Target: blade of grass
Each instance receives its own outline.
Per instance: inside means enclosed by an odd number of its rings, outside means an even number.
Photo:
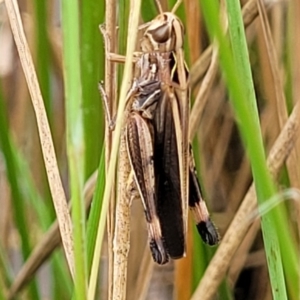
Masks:
[[[235,254],[240,242],[248,230],[249,224],[244,221],[257,206],[257,202],[255,193],[254,184],[252,184],[243,200],[241,205],[222,240],[222,241],[217,251],[199,284],[191,300],[201,299],[204,300],[212,299],[221,281],[224,277],[228,269],[232,259]],[[299,129],[300,111],[300,107],[298,103],[295,107],[286,125],[274,144],[268,157],[268,165],[270,172],[274,178],[278,177],[279,172],[285,160],[288,156],[295,143],[297,137],[297,133]]]
[[[14,147],[17,158],[18,172],[22,173],[22,181],[21,183],[22,191],[28,205],[33,208],[34,211],[37,215],[37,221],[38,227],[42,229],[43,233],[47,231],[53,221],[52,212],[52,207],[49,207],[41,196],[36,189],[33,181],[29,167],[23,156],[19,153],[18,153],[16,148]],[[72,288],[71,287],[71,280],[70,275],[66,268],[65,262],[65,258],[61,252],[55,254],[51,257],[52,273],[53,280],[55,285],[61,286],[60,291],[57,292],[57,296],[63,292],[69,299],[70,297]],[[21,283],[18,279],[19,274],[23,271],[20,269],[20,273],[14,277],[14,281],[13,285],[16,287],[15,283],[17,282]],[[30,273],[26,276],[24,272],[25,278],[31,277]],[[29,254],[32,255],[34,251]],[[17,291],[15,288],[14,290],[16,293]],[[11,286],[11,292],[13,286]],[[42,257],[38,255],[37,257]],[[25,266],[23,264],[22,268]],[[26,283],[24,281],[23,285]]]
[[[194,247],[192,255],[193,255],[193,276],[192,289],[192,293],[194,292],[212,258],[216,250],[215,248],[207,247],[207,245],[202,242],[199,238],[199,234],[195,226],[193,226],[193,247]],[[194,154],[196,154],[200,152],[199,142],[196,139],[193,143]],[[201,162],[200,161],[199,155],[194,155],[195,163],[196,163],[197,170],[200,170],[199,166]],[[204,200],[205,198],[205,189],[202,188],[203,192]],[[203,187],[201,178],[200,178],[201,187]],[[197,175],[202,173],[197,171]],[[224,295],[224,300],[227,299]],[[209,206],[209,204],[211,203],[207,202]]]
[[[282,128],[288,117],[287,106],[282,80],[280,76],[278,56],[277,57],[269,23],[263,2],[259,0],[258,5],[259,14],[265,40],[270,68],[273,82],[272,87],[274,87],[274,91],[280,128]],[[299,285],[299,259],[296,251],[289,251],[294,248],[292,239],[285,233],[282,234],[282,228],[278,221],[276,223],[280,241],[281,247],[282,257],[284,269],[285,270],[286,282],[289,287],[290,295],[290,299],[297,299],[300,294]],[[299,176],[296,149],[294,149],[287,161],[287,167],[291,186],[295,187],[299,187]],[[289,219],[279,216],[281,223],[287,223]]]
[[[117,96],[119,88],[117,81],[117,68],[113,61],[108,60],[106,56],[107,52],[115,53],[117,48],[117,35],[115,34],[117,29],[117,0],[106,0],[105,23],[106,32],[102,32],[105,43],[105,89],[108,101],[107,106],[109,115],[113,117],[116,113],[117,101]],[[107,233],[108,255],[108,298],[111,299],[113,290],[113,255],[114,257],[113,248],[113,242],[115,219],[115,206],[116,198],[114,189],[112,189],[111,196],[109,202],[107,222]],[[107,172],[109,164],[112,146],[112,134],[108,122],[108,118],[106,118],[105,127],[105,172]]]
[[[234,0],[227,0],[227,4],[232,53],[218,22],[209,22],[209,20],[217,20],[218,16],[216,3],[203,1],[202,4],[207,27],[211,36],[217,39],[220,49],[219,55],[221,67],[231,95],[232,104],[234,109],[243,141],[250,159],[259,204],[274,196],[275,190],[266,166],[265,156],[260,128],[255,96],[252,79],[244,30],[240,8],[240,3]],[[286,289],[284,279],[282,263],[277,234],[275,230],[274,213],[272,212],[262,217],[262,227],[272,289],[274,299],[286,299]]]
[[[100,257],[101,246],[103,237],[105,224],[108,205],[108,201],[110,197],[112,186],[114,179],[115,169],[120,136],[121,132],[122,116],[125,106],[125,101],[128,88],[128,84],[131,80],[133,56],[133,53],[135,49],[137,34],[138,23],[141,0],[136,0],[132,8],[130,16],[128,30],[129,28],[127,44],[126,59],[124,70],[124,74],[120,94],[120,99],[119,103],[115,133],[113,140],[113,145],[106,183],[100,219],[97,231],[97,237],[92,266],[89,287],[88,298],[89,300],[94,299],[97,278],[98,276],[98,272]]]
[[[46,231],[51,223],[51,216],[52,210],[50,211],[38,192],[35,187],[29,167],[23,155],[19,153],[13,142],[9,142],[15,161],[16,166],[17,178],[22,178],[22,181],[18,181],[19,188],[22,192],[22,196],[25,200],[25,204],[30,206],[37,215],[38,227],[45,231]],[[13,282],[10,286],[9,296],[12,297],[22,288],[28,279],[32,277],[32,273],[28,273],[26,274],[22,271],[24,267],[28,262],[34,251],[31,251],[29,256],[22,268],[19,272],[17,276],[15,276]],[[59,277],[59,280],[64,282],[64,290],[67,290],[70,294],[70,281],[69,274],[63,266],[62,260],[66,259],[61,255],[58,257],[57,255],[53,262],[56,266],[56,271],[54,277]],[[27,210],[19,207],[14,204],[13,207],[17,207],[20,212]],[[24,280],[26,281],[20,281],[19,274],[24,274]],[[1,126],[7,134],[9,132],[8,128],[4,126]],[[28,236],[29,229],[25,229],[27,240]],[[1,112],[5,111],[4,106]],[[4,143],[7,145],[9,143]],[[40,257],[39,255],[36,257]]]
[[[212,45],[210,45],[193,65],[190,71],[190,83],[192,87],[197,84],[197,83],[203,76],[206,72],[206,71],[209,66],[212,53]],[[258,12],[256,0],[250,0],[246,2],[246,3],[243,7],[242,11],[243,13],[244,23],[246,28],[251,25],[258,15]]]
[[[102,107],[99,98],[99,92],[97,88],[97,84],[99,80],[104,78],[104,49],[102,37],[97,26],[103,22],[105,9],[105,1],[99,1],[88,0],[80,2],[81,8],[81,16],[80,20],[81,24],[81,71],[83,111],[84,132],[85,154],[85,178],[88,178],[94,170],[98,167],[102,143],[103,143],[104,127]]]
[[[300,84],[299,86],[300,78],[300,63],[298,58],[300,51],[300,20],[299,16],[300,6],[300,1],[294,1],[290,3],[289,10],[290,18],[287,18],[292,21],[288,25],[289,29],[290,27],[288,40],[291,48],[290,55],[289,53],[288,58],[290,65],[290,71],[291,83],[293,87],[289,90],[292,95],[288,100],[294,100],[287,103],[299,103],[300,97]],[[296,297],[300,298],[300,274],[298,274],[298,279],[295,283],[295,287],[293,287],[296,292]],[[298,203],[296,210],[296,218],[298,221],[297,227],[299,233],[300,231],[300,204]],[[299,139],[295,149],[298,155],[300,152],[300,142]],[[299,271],[299,255],[298,257],[298,273]],[[299,171],[299,164],[298,166],[297,166]]]
[[[36,74],[26,38],[24,32],[17,2],[16,0],[5,0],[6,6],[15,41],[31,97],[36,116],[43,155],[53,202],[55,207],[64,248],[71,274],[74,274],[73,244],[71,234],[72,230],[71,221],[69,214],[65,196],[60,177],[50,130]]]
[[[26,214],[23,213],[26,212],[25,200],[22,194],[20,184],[17,178],[22,178],[21,174],[18,172],[17,165],[16,157],[11,141],[11,137],[9,134],[9,130],[7,117],[1,90],[0,91],[0,141],[1,151],[4,157],[6,168],[7,178],[10,184],[12,206],[15,224],[18,230],[20,236],[21,242],[21,250],[23,259],[26,260],[29,256],[32,248],[30,244],[30,240],[28,236],[28,232],[30,232],[30,227],[26,219]],[[39,299],[39,294],[36,282],[34,280],[30,285],[29,290],[31,299]]]
[[[296,249],[294,249],[294,245],[291,236],[286,233],[289,231],[287,218],[284,215],[284,211],[277,208],[268,215],[262,217],[262,226],[268,261],[270,275],[273,292],[273,296],[277,295],[278,299],[284,299],[284,295],[286,292],[285,281],[283,273],[281,269],[282,262],[286,267],[286,279],[294,285],[297,286],[299,272],[290,272],[298,268]],[[253,107],[256,103],[252,80],[250,67],[247,56],[247,48],[245,36],[240,38],[238,31],[242,26],[242,21],[239,12],[240,8],[237,2],[231,0],[227,2],[230,19],[229,17],[229,24],[233,23],[229,28],[233,47],[233,51],[237,66],[241,66],[240,75],[245,75],[240,78],[242,82],[245,78],[243,85],[249,92],[252,85],[251,93],[249,99],[249,108]],[[252,161],[252,166],[254,178],[258,195],[258,200],[260,204],[271,197],[272,190],[267,190],[265,185],[268,181],[263,182],[260,176],[264,172],[265,166],[261,169],[261,165],[257,163],[257,158],[254,157]],[[273,246],[277,247],[276,242],[273,244],[274,234],[278,237],[280,249],[278,249],[278,260],[274,259]],[[284,105],[284,96],[282,91],[276,92],[281,95],[276,97],[280,98],[281,105]],[[285,249],[289,249],[289,255],[282,255],[280,251],[285,251]],[[265,220],[271,224],[266,229],[264,224]],[[277,81],[276,85],[279,90],[280,87]],[[259,122],[257,118],[257,128],[259,128]],[[274,75],[279,82],[279,77],[275,75]],[[251,143],[251,134],[248,142]],[[244,53],[244,57],[238,54]],[[254,111],[250,111],[253,117]],[[261,196],[258,190],[261,189]],[[281,258],[279,261],[279,254]]]
[[[85,240],[86,236],[85,229],[85,211],[83,198],[84,166],[84,154],[82,104],[81,73],[80,63],[79,12],[79,3],[76,1],[70,1],[66,0],[61,2],[62,8],[63,50],[64,80],[65,84],[66,114],[67,148],[69,170],[70,186],[70,190],[72,202],[72,211],[74,246],[75,272],[74,284],[75,286],[75,295],[77,299],[86,299],[87,291],[87,273]]]
[[[148,22],[152,20],[157,14],[157,10],[156,8],[155,1],[142,1],[141,8],[141,14],[144,22]]]
[[[0,281],[1,287],[0,291],[4,291],[4,287],[1,285],[5,285],[7,287],[11,285],[12,280],[13,276],[13,272],[8,262],[9,261],[7,257],[6,252],[2,246],[1,242],[0,245],[0,265],[1,283]],[[1,296],[0,294],[0,298],[1,300]],[[4,299],[3,297],[2,299]]]
[[[36,0],[34,3],[35,14],[37,26],[34,27],[37,32],[36,36],[37,54],[37,73],[44,101],[48,119],[51,127],[53,119],[53,115],[51,99],[50,84],[50,48],[47,29],[48,24],[47,7],[47,2],[43,1]]]
[[[52,289],[52,299],[71,299],[71,296],[73,292],[73,284],[72,279],[69,274],[69,271],[67,275],[66,272],[66,262],[64,258],[63,253],[60,248],[60,251],[55,252],[52,256],[51,261],[52,279],[53,283],[51,287]]]
[[[102,149],[99,166],[95,192],[93,198],[90,212],[87,224],[87,254],[88,274],[90,274],[94,250],[95,248],[97,233],[96,229],[99,222],[103,200],[103,197],[105,185],[105,174],[104,151],[104,147]]]
[[[119,7],[120,11],[117,22],[118,22],[119,26],[118,39],[117,43],[118,51],[119,54],[125,55],[126,51],[126,44],[128,36],[128,26],[127,26],[129,18],[129,14],[130,0],[125,0],[121,2]],[[124,65],[120,63],[117,67],[117,82],[119,89],[122,82],[122,80],[124,72]]]
[[[13,275],[13,271],[9,263],[9,262],[6,251],[5,250],[3,246],[2,248],[2,243],[0,243],[0,279],[1,277],[0,284],[0,299],[3,300],[1,299],[5,300],[7,297],[4,296],[4,291],[6,291],[11,284],[12,283]]]
[[[22,287],[25,283],[27,278],[32,276],[43,263],[51,254],[55,248],[59,246],[61,241],[59,229],[57,220],[55,221],[48,230],[40,241],[35,247],[32,252],[30,256],[17,275],[10,289],[10,294],[15,295]],[[84,188],[85,208],[88,209],[90,205],[92,196],[94,192],[95,184],[97,176],[97,172],[94,172],[91,176],[86,183]],[[71,199],[69,203],[72,203]]]

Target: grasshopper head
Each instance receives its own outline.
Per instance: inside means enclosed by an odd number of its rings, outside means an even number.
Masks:
[[[184,28],[182,23],[178,17],[172,13],[166,12],[157,16],[151,23],[145,32],[141,43],[141,47],[143,52],[167,52],[177,50],[183,46],[184,32]]]

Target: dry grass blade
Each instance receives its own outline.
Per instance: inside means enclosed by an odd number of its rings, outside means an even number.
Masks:
[[[191,86],[194,86],[204,75],[209,67],[212,54],[212,46],[209,46],[202,55],[195,63],[191,69],[190,74],[190,80]],[[249,0],[243,7],[242,11],[244,22],[245,27],[247,27],[254,21],[258,14],[257,5],[256,0]]]
[[[274,94],[275,94],[280,130],[283,127],[288,117],[286,102],[283,83],[280,77],[279,61],[276,53],[269,23],[263,2],[261,0],[257,1],[257,2],[260,19],[263,31],[264,39],[266,45],[270,69],[271,69],[272,79],[273,81],[270,87],[274,87]],[[296,150],[294,149],[287,160],[287,165],[289,176],[291,182],[291,186],[295,187],[299,187],[298,159]]]
[[[231,137],[230,133],[232,132],[234,124],[232,118],[231,118],[226,117],[222,123],[222,130],[221,130],[215,145],[214,151],[212,156],[213,156],[210,168],[214,171],[212,172],[208,172],[207,174],[208,178],[208,182],[214,182],[214,180],[218,181],[218,178],[221,178],[222,171],[222,167],[226,161],[226,154],[228,150],[230,142],[230,137]]]
[[[299,16],[300,6],[300,2],[298,1],[292,1],[291,4],[292,17],[293,21],[293,27],[292,25],[293,31],[293,39],[292,37],[293,44],[293,48],[294,50],[292,54],[292,61],[294,62],[292,67],[293,95],[293,99],[294,103],[299,102],[300,98],[300,63],[299,59],[300,47],[300,20]],[[299,138],[296,148],[297,153],[299,153],[300,149],[300,140]],[[297,211],[298,221],[300,218],[300,208],[298,204]],[[300,232],[300,222],[298,225],[298,232]]]
[[[278,61],[269,24],[264,5],[261,0],[258,0],[257,2],[260,19],[262,27],[267,50],[269,63],[271,70],[273,82],[272,86],[274,87],[279,121],[280,127],[281,128],[283,127],[288,117],[282,81],[279,74],[280,74],[279,69]]]
[[[106,0],[105,21],[106,30],[105,47],[105,53],[115,53],[116,51],[116,1]],[[115,207],[115,194],[114,189],[111,194],[111,198],[109,204],[107,222],[108,244],[109,249],[108,254],[109,265],[108,270],[109,271],[108,278],[109,285],[108,290],[108,298],[111,298],[112,293],[113,279],[113,238],[115,218],[114,219]],[[117,82],[116,81],[116,68],[115,64],[106,57],[105,64],[105,90],[109,101],[108,108],[110,115],[115,115],[116,107]],[[105,141],[105,157],[106,173],[108,169],[112,144],[112,134],[109,128],[109,124],[106,124]]]
[[[20,270],[10,288],[8,295],[8,299],[12,299],[25,285],[32,277],[34,274],[59,244],[60,244],[61,240],[59,232],[58,224],[56,221],[51,227],[40,243],[35,247],[30,256]]]
[[[200,121],[202,118],[202,114],[209,97],[211,88],[217,73],[218,65],[218,56],[217,58],[218,53],[215,49],[212,54],[212,56],[210,64],[207,72],[204,78],[200,88],[195,99],[194,105],[190,115],[190,130],[189,135],[191,140],[192,139],[196,133],[197,130],[199,126]]]
[[[90,278],[91,278],[88,294],[88,299],[93,299],[95,292],[99,266],[101,245],[104,232],[104,223],[106,219],[109,200],[111,196],[112,187],[114,180],[115,168],[117,160],[119,142],[121,134],[124,116],[125,105],[128,88],[128,84],[131,80],[132,76],[132,69],[133,55],[135,48],[136,42],[140,8],[141,1],[131,1],[130,19],[128,29],[128,38],[127,42],[126,59],[124,70],[124,74],[120,94],[120,98],[117,117],[117,121],[115,130],[115,134],[113,138],[113,147],[112,147],[110,163],[106,180],[106,183],[103,200],[103,204],[101,212],[100,222],[98,228],[96,244],[95,249]],[[122,284],[120,289],[114,286],[118,295],[125,296],[125,291],[126,285]],[[127,269],[120,272],[120,276],[126,278]],[[118,297],[113,296],[115,300]],[[126,273],[122,275],[123,271]]]
[[[251,171],[250,170],[250,164],[247,156],[245,155],[244,154],[242,161],[241,166],[238,172],[237,177],[239,180],[235,180],[230,191],[228,198],[231,199],[230,206],[228,210],[228,212],[237,210],[239,205],[240,205],[240,202],[244,195],[244,191],[246,187],[247,186]]]
[[[37,120],[39,135],[46,169],[50,188],[62,238],[64,249],[71,274],[74,275],[74,261],[73,252],[72,229],[72,224],[64,192],[61,181],[56,159],[53,143],[45,109],[32,59],[22,24],[18,5],[16,0],[6,0],[5,2],[13,34],[17,48],[30,93]]]
[[[140,266],[140,270],[143,270],[143,276],[139,276],[136,283],[135,294],[134,300],[135,299],[141,300],[145,299],[150,285],[150,283],[152,276],[154,267],[154,263],[150,255],[149,254],[149,247],[150,246],[146,245],[143,255],[143,259]]]
[[[33,249],[31,256],[27,260],[15,278],[15,279],[9,290],[9,299],[13,298],[22,288],[51,254],[55,249],[61,242],[58,224],[56,220],[52,225],[48,231],[43,237],[39,244]],[[91,176],[86,183],[84,189],[84,196],[86,209],[88,210],[92,200],[92,196],[94,192],[97,176],[98,172],[96,170]]]
[[[224,237],[213,259],[207,269],[191,300],[201,299],[204,300],[212,299],[230,264],[232,258],[235,253],[249,226],[245,221],[247,217],[256,207],[257,203],[254,185],[252,184]],[[277,176],[284,162],[289,155],[295,143],[299,127],[300,113],[300,105],[297,104],[282,131],[276,141],[268,157],[268,167],[273,177]]]
[[[253,242],[257,235],[257,233],[260,228],[260,220],[256,220],[251,226],[248,231],[239,247],[236,252],[234,258],[231,263],[230,268],[228,272],[228,276],[231,286],[234,286],[241,272],[245,266],[245,263],[247,259],[250,248],[253,246]]]

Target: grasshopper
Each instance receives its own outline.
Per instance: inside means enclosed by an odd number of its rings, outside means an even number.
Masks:
[[[136,75],[139,79],[134,81],[127,97],[124,138],[124,151],[129,161],[134,180],[134,188],[131,182],[126,182],[130,190],[136,188],[143,203],[147,222],[150,240],[150,247],[155,261],[160,264],[167,263],[169,254],[172,258],[179,258],[185,255],[185,244],[187,212],[188,204],[193,213],[198,230],[204,242],[210,245],[218,244],[219,238],[218,233],[210,219],[206,205],[201,195],[201,190],[195,168],[192,148],[188,140],[189,108],[190,107],[188,81],[188,72],[183,55],[183,26],[179,18],[171,12],[161,12],[146,28],[141,43],[142,52],[136,64]],[[127,161],[127,176],[132,180],[128,166]]]
[[[138,196],[142,201],[147,222],[150,248],[154,261],[160,264],[168,263],[169,257],[176,259],[185,256],[188,206],[193,212],[198,230],[204,242],[215,246],[219,241],[219,234],[210,219],[206,204],[202,198],[200,186],[195,169],[192,148],[189,142],[189,123],[190,93],[188,85],[188,70],[184,61],[183,48],[184,29],[180,19],[171,12],[162,12],[160,7],[160,14],[146,26],[141,42],[141,52],[135,64],[135,78],[128,93],[124,115],[124,129],[121,136],[118,177],[118,199],[116,215],[114,258],[114,290],[123,289],[126,278],[127,257],[129,249],[129,208],[132,198]],[[121,299],[125,295],[117,295],[114,291],[113,296]]]
[[[172,13],[165,12],[161,14],[151,22],[144,34],[141,44],[142,52],[146,55],[152,57],[152,66],[156,73],[152,76],[157,80],[154,89],[147,89],[147,94],[135,100],[132,107],[132,116],[127,127],[127,146],[130,163],[138,190],[144,206],[148,228],[151,252],[154,260],[159,264],[167,263],[169,256],[174,259],[183,257],[185,253],[185,240],[187,229],[187,206],[189,205],[194,215],[198,230],[204,242],[214,246],[219,240],[219,235],[210,219],[206,205],[201,195],[201,190],[196,172],[192,148],[188,139],[189,105],[188,71],[184,61],[182,48],[183,44],[183,26],[180,20]]]

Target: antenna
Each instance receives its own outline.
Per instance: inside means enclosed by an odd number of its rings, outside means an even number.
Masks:
[[[174,6],[171,12],[172,13],[174,14],[182,2],[182,0],[177,0],[177,1]],[[161,14],[165,11],[163,11],[162,6],[159,0],[155,0],[156,4],[160,14]]]
[[[174,6],[171,12],[174,14],[182,2],[182,0],[177,0],[177,1]]]
[[[155,0],[156,4],[160,14],[164,13],[163,12],[161,4],[159,0]]]

